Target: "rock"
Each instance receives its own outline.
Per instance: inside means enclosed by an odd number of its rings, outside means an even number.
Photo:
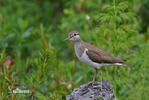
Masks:
[[[114,95],[114,89],[112,89],[108,80],[101,82],[95,82],[97,81],[93,82],[90,82],[86,84],[82,85],[78,88],[74,89],[74,90],[67,98],[67,100],[117,100]]]

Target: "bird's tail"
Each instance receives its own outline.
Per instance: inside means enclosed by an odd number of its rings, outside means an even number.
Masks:
[[[125,64],[123,64],[121,65],[129,68],[134,67],[126,64]]]

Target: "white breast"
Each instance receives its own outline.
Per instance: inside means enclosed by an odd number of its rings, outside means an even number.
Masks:
[[[86,47],[82,55],[80,57],[80,50],[78,50],[78,48],[75,44],[75,51],[76,55],[81,62],[85,63],[85,64],[93,67],[98,69],[102,66],[101,65],[90,60],[87,54],[86,55],[86,51],[88,51],[88,49]]]

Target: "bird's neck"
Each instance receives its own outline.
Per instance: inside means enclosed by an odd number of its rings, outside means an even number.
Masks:
[[[78,45],[83,42],[81,39],[76,41],[73,43],[76,45]]]
[[[75,52],[78,58],[81,57],[82,53],[84,52],[82,47],[83,43],[82,45],[83,41],[82,40],[80,41],[74,42],[74,46]]]

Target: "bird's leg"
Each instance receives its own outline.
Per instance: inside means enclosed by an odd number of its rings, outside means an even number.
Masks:
[[[95,69],[96,71],[93,78],[93,81],[97,81],[97,77],[98,69]]]
[[[102,74],[102,70],[100,73],[100,81],[102,82],[103,79]]]
[[[102,82],[103,80],[102,75],[102,71],[100,71],[100,76],[101,86],[101,90],[102,88]]]

